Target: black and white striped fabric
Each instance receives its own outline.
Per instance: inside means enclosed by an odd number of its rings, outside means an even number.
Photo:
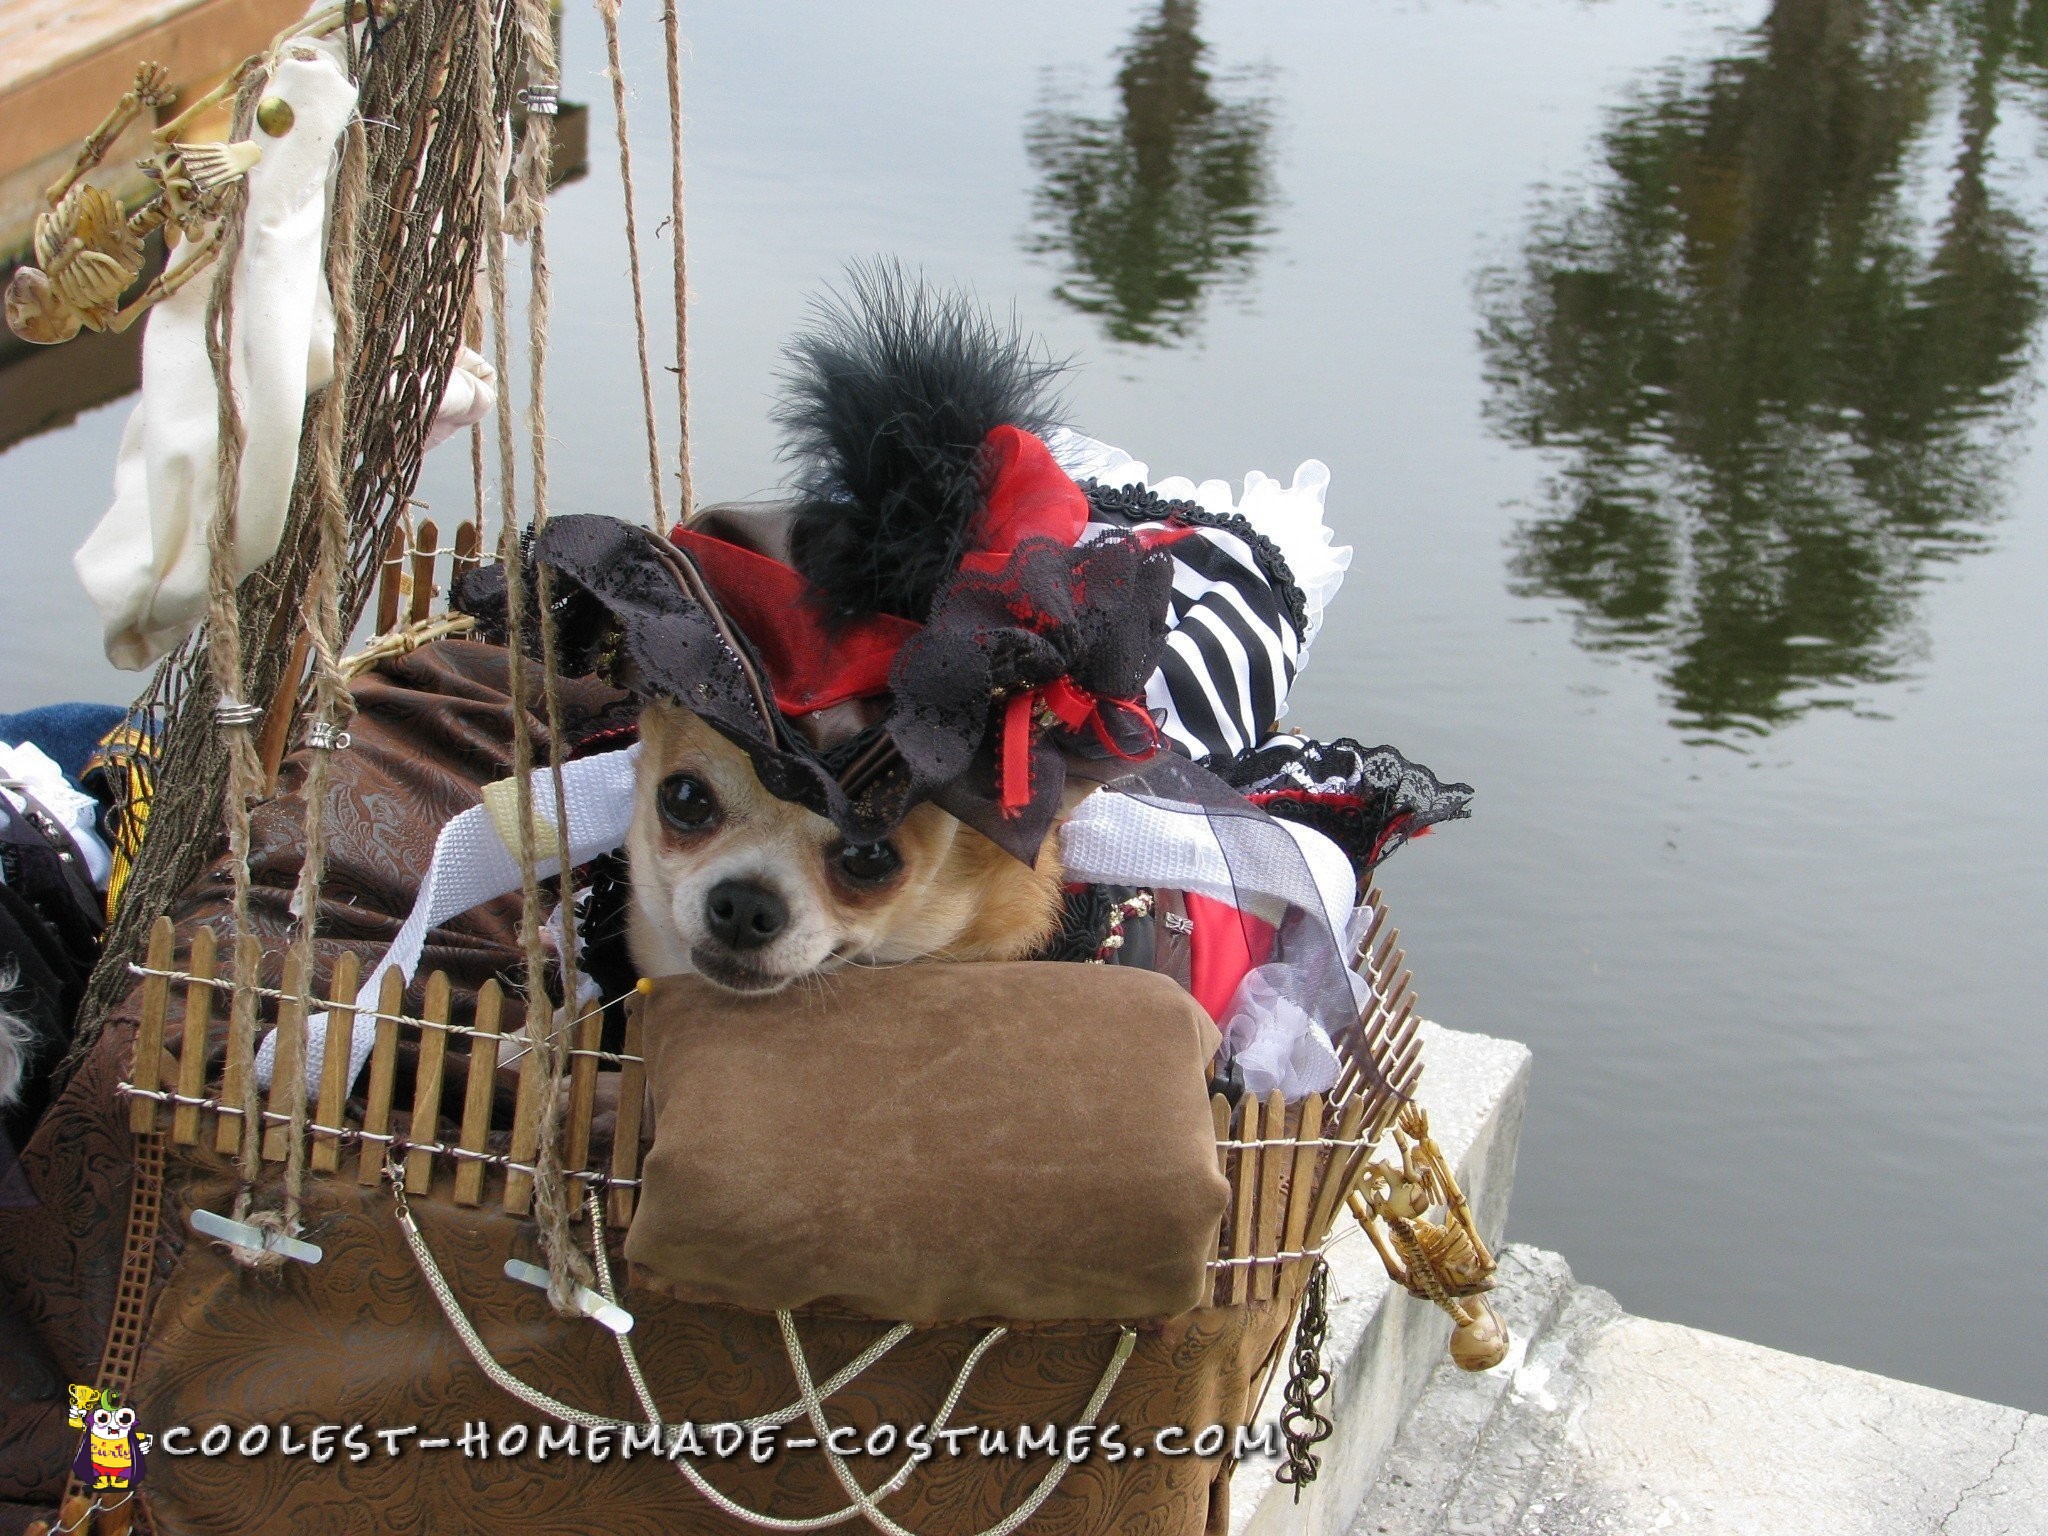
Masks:
[[[1350,547],[1335,544],[1323,515],[1329,472],[1318,460],[1302,463],[1289,485],[1254,471],[1236,493],[1223,481],[1152,480],[1146,466],[1118,448],[1061,428],[1045,439],[1055,458],[1085,488],[1091,509],[1088,537],[1113,529],[1172,527],[1193,530],[1169,549],[1176,562],[1167,658],[1146,689],[1146,701],[1170,742],[1197,760],[1231,758],[1267,740],[1285,714],[1287,698],[1352,557]]]
[[[1241,517],[1209,514],[1192,502],[1167,502],[1142,487],[1110,487],[1084,481],[1091,503],[1090,529],[1154,529],[1192,526],[1193,531],[1169,548],[1175,562],[1167,656],[1147,686],[1146,699],[1166,736],[1196,759],[1233,756],[1265,740],[1282,716],[1307,640],[1302,594],[1277,547]]]

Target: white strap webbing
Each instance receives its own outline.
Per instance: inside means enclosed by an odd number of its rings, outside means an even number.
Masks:
[[[493,810],[511,798],[486,791],[486,802],[459,813],[443,826],[413,907],[388,951],[364,978],[356,996],[347,1080],[352,1083],[375,1045],[375,1011],[385,973],[396,969],[409,983],[415,974],[429,931],[453,917],[520,888],[523,875],[508,827]],[[635,767],[641,748],[637,745],[573,761],[562,768],[570,868],[622,846],[633,812]],[[536,875],[543,879],[559,873],[561,835],[555,825],[552,770],[543,766],[530,774],[538,845],[552,854],[536,861]],[[328,1019],[324,1012],[308,1018],[305,1060],[308,1098],[317,1094]],[[257,1056],[258,1083],[269,1085],[277,1040],[273,1030],[263,1041]]]
[[[1275,820],[1258,825],[1254,858],[1237,848],[1227,860],[1209,818],[1191,806],[1177,810],[1111,791],[1090,796],[1062,829],[1062,860],[1067,879],[1183,889],[1242,905],[1257,916],[1276,923],[1308,897],[1302,875],[1312,880],[1334,938],[1344,936],[1351,914],[1354,879],[1348,860],[1330,839],[1299,824]],[[413,908],[386,954],[365,976],[355,1000],[347,1080],[353,1082],[374,1047],[377,1003],[384,975],[393,969],[412,981],[429,931],[455,916],[520,888],[522,878],[507,815],[498,815],[512,800],[493,786],[484,803],[457,814],[443,827]],[[616,849],[624,843],[633,813],[635,770],[640,748],[636,745],[570,762],[563,770],[570,868]],[[550,769],[538,768],[531,774],[538,844],[552,853],[559,846]],[[324,1012],[308,1018],[305,1060],[308,1098],[317,1094],[328,1019]],[[257,1058],[258,1083],[269,1086],[276,1046],[274,1030],[263,1039]],[[558,855],[537,860],[536,875],[550,878],[562,867]]]

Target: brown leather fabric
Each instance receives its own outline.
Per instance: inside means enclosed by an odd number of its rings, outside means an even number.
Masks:
[[[355,950],[367,965],[387,948],[411,907],[441,827],[454,815],[479,803],[481,786],[511,775],[512,704],[503,648],[448,640],[384,664],[353,685],[357,712],[347,725],[353,744],[331,763],[326,824],[328,850],[318,924],[320,981],[344,947]],[[278,796],[255,810],[251,832],[251,925],[264,941],[266,981],[276,986],[293,922],[288,909],[304,855],[303,751],[286,759]],[[448,973],[456,994],[458,1022],[467,1022],[476,989],[493,976],[511,984],[522,971],[517,935],[519,899],[509,895],[454,918],[429,934],[407,1007],[420,1007],[423,978],[437,968]],[[204,922],[228,944],[231,886],[224,841],[211,865],[183,895],[172,914],[183,937]],[[604,724],[632,722],[638,710],[626,695],[586,680],[563,683],[564,732],[573,740]],[[536,695],[526,710],[537,753],[546,753],[548,734]]]
[[[65,1385],[95,1380],[117,1282],[129,1193],[131,1147],[123,1104],[112,1090],[128,1069],[140,989],[112,1013],[102,1040],[20,1150],[18,1175],[0,1188],[0,1534],[47,1513],[58,1497],[78,1436],[65,1422]],[[454,640],[387,663],[354,684],[358,712],[348,725],[354,744],[334,760],[328,809],[329,856],[319,919],[319,985],[344,947],[369,960],[382,952],[408,912],[443,820],[478,801],[480,785],[510,774],[511,705],[503,649]],[[289,904],[303,855],[303,753],[285,763],[278,797],[257,808],[252,819],[252,925],[262,941],[264,981],[277,986],[290,930]],[[457,918],[430,933],[421,970],[445,969],[453,980],[458,1023],[472,1015],[475,989],[492,976],[511,981],[520,974],[516,899],[508,897]],[[179,965],[201,924],[227,936],[230,895],[224,839],[207,871],[173,906]],[[565,730],[576,735],[634,717],[628,697],[591,682],[564,684]],[[442,1104],[454,1115],[462,1102],[462,1055],[452,1052]],[[215,1009],[211,1049],[216,1067],[226,1031],[221,1009]],[[535,700],[527,715],[538,746],[549,740]],[[175,1053],[180,1038],[175,1009],[166,1045]],[[507,1009],[507,1029],[521,1020],[516,997]]]
[[[386,1191],[318,1177],[308,1181],[307,1235],[326,1250],[322,1263],[248,1273],[189,1231],[191,1208],[227,1209],[234,1173],[214,1155],[171,1148],[152,1319],[130,1396],[144,1431],[289,1423],[299,1443],[320,1423],[459,1437],[467,1420],[539,1429],[547,1420],[489,1383],[452,1332],[404,1244]],[[21,1170],[34,1204],[0,1204],[0,1533],[51,1514],[77,1441],[64,1419],[64,1384],[95,1378],[120,1262],[133,1150],[116,1084],[129,1068],[136,1003],[131,997],[22,1151]],[[365,1460],[281,1454],[274,1441],[262,1457],[150,1454],[143,1494],[165,1536],[236,1532],[738,1533],[755,1529],[711,1508],[670,1466],[647,1459],[475,1458],[454,1447],[389,1455],[375,1438]],[[359,682],[353,748],[336,760],[329,881],[321,916],[322,976],[343,943],[372,955],[396,929],[428,860],[436,827],[508,770],[509,710],[501,651],[457,642],[435,646]],[[413,1207],[463,1306],[505,1366],[558,1398],[623,1418],[637,1415],[611,1336],[592,1322],[554,1317],[539,1292],[503,1277],[506,1257],[538,1258],[532,1226],[494,1211],[453,1208],[444,1185]],[[1250,1384],[1279,1347],[1295,1296],[1289,1282],[1276,1302],[1193,1311],[1146,1329],[1103,1414],[1130,1445],[1155,1426],[1241,1422]],[[633,1290],[634,1340],[665,1415],[708,1422],[749,1416],[794,1402],[794,1384],[772,1316]],[[1070,1534],[1125,1529],[1174,1536],[1227,1529],[1219,1461],[1151,1456],[1077,1465],[1026,1530]],[[1021,1326],[986,1355],[953,1420],[992,1429],[1075,1422],[1115,1344],[1117,1330],[1099,1323]],[[970,1452],[928,1462],[885,1507],[923,1536],[964,1536],[1002,1518],[1039,1482],[1045,1455],[982,1457]],[[978,1328],[920,1330],[831,1403],[833,1419],[859,1429],[929,1422]],[[744,1458],[708,1465],[707,1476],[751,1507],[790,1517],[841,1508],[845,1501],[817,1452],[793,1448],[758,1466]],[[279,970],[302,826],[292,765],[283,797],[256,812],[256,919],[273,979]],[[486,977],[517,975],[514,904],[499,901],[431,934],[425,964],[451,972],[461,1012]],[[875,1339],[880,1323],[817,1311],[801,1327],[820,1379]],[[181,954],[198,922],[225,929],[226,883],[220,862],[175,907]],[[621,698],[589,684],[568,690],[574,729],[607,722]],[[1037,1099],[1058,1079],[1049,1060],[1016,1089]],[[459,1057],[451,1057],[447,1108],[460,1104]],[[872,1487],[883,1463],[859,1459],[855,1469]]]
[[[1229,1194],[1218,1167],[1206,1079],[1218,1031],[1187,993],[1162,975],[1103,966],[1024,962],[851,968],[812,988],[744,1000],[690,977],[657,982],[643,1037],[656,1124],[642,1201],[625,1248],[643,1284],[670,1284],[678,1294],[772,1310],[829,1301],[873,1317],[922,1323],[970,1319],[1159,1319],[1189,1310],[1203,1297],[1207,1262]]]
[[[67,1423],[66,1384],[96,1380],[118,1278],[132,1173],[132,1145],[121,1100],[112,1092],[132,1049],[132,1027],[110,1028],[37,1127],[0,1202],[0,1531],[12,1532],[54,1510],[80,1437]]]
[[[249,1275],[195,1241],[159,1300],[132,1399],[146,1428],[291,1423],[298,1443],[319,1423],[401,1428],[458,1439],[468,1421],[538,1430],[546,1418],[488,1383],[448,1326],[404,1245],[386,1193],[316,1180],[308,1233],[326,1252],[319,1266],[290,1265],[274,1277]],[[297,1531],[560,1533],[741,1533],[757,1529],[713,1508],[672,1468],[643,1455],[596,1464],[561,1457],[464,1458],[458,1446],[391,1455],[372,1437],[368,1458],[315,1465],[307,1455],[149,1457],[149,1501],[166,1536]],[[938,1453],[883,1507],[920,1536],[966,1536],[999,1520],[1031,1492],[1050,1464],[1045,1454],[1016,1455],[1016,1427],[1074,1424],[1115,1348],[1117,1329],[1101,1324],[1021,1326],[989,1350],[969,1384],[951,1423],[1008,1433],[1008,1454],[983,1456],[972,1436],[957,1459]],[[532,1227],[492,1211],[457,1211],[442,1191],[412,1203],[431,1249],[492,1353],[522,1380],[591,1412],[637,1418],[614,1340],[596,1323],[554,1317],[538,1291],[503,1277],[505,1258],[539,1259]],[[1144,1331],[1102,1414],[1129,1448],[1161,1425],[1234,1424],[1248,1417],[1248,1383],[1279,1345],[1294,1296],[1242,1308],[1203,1308]],[[665,1421],[705,1424],[756,1415],[797,1402],[774,1317],[628,1290],[634,1344]],[[1026,1533],[1142,1532],[1186,1536],[1212,1529],[1212,1500],[1222,1500],[1219,1460],[1151,1455],[1112,1462],[1101,1455],[1072,1468]],[[829,1419],[866,1435],[879,1424],[928,1424],[981,1328],[919,1330],[828,1404]],[[699,1462],[714,1485],[748,1507],[789,1519],[841,1509],[846,1501],[816,1450],[788,1447],[758,1466],[744,1456]],[[819,1380],[873,1342],[883,1325],[839,1314],[806,1313],[798,1325]],[[229,1173],[188,1162],[186,1183],[170,1192],[177,1224],[194,1202],[218,1210],[233,1194]],[[851,1462],[868,1487],[896,1468],[900,1454]]]

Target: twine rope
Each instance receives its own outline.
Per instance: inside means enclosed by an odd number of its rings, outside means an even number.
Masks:
[[[788,1409],[737,1421],[743,1431],[782,1426],[807,1413],[828,1459],[854,1502],[826,1515],[793,1519],[768,1515],[738,1503],[712,1485],[690,1458],[677,1454],[673,1462],[692,1487],[715,1507],[757,1528],[780,1531],[821,1530],[862,1515],[892,1536],[914,1536],[879,1510],[876,1501],[897,1491],[919,1463],[911,1451],[893,1475],[873,1493],[866,1493],[824,1441],[830,1430],[823,1418],[823,1400],[850,1384],[914,1330],[899,1323],[823,1383],[814,1382],[790,1312],[780,1311],[777,1318],[798,1377],[800,1401]],[[570,1406],[519,1379],[493,1356],[460,1304],[410,1211],[401,1164],[394,1154],[385,1166],[401,1231],[438,1305],[479,1368],[496,1385],[521,1402],[564,1423],[613,1433],[652,1430],[659,1445],[665,1428],[626,1335],[616,1335],[630,1381],[649,1419],[642,1425]],[[1008,1332],[1001,1326],[989,1330],[965,1356],[933,1421],[934,1433],[945,1428],[981,1358]],[[1020,1508],[977,1536],[1007,1536],[1031,1517],[1059,1483],[1070,1463],[1059,1459]],[[1084,1425],[1092,1427],[1135,1345],[1136,1334],[1127,1328],[1084,1412]],[[610,1272],[597,1200],[593,1192],[591,1214],[597,1280],[607,1301],[618,1304]]]
[[[878,1508],[880,1493],[870,1494],[863,1490],[844,1460],[830,1445],[831,1427],[824,1417],[822,1395],[813,1383],[808,1360],[790,1312],[778,1311],[777,1316],[785,1349],[795,1373],[804,1408],[819,1439],[819,1448],[834,1476],[868,1522],[888,1536],[918,1536]],[[975,1536],[1007,1536],[1033,1517],[1061,1482],[1073,1463],[1058,1457],[1029,1496],[1005,1518],[984,1529]],[[1136,1345],[1136,1331],[1125,1328],[1096,1388],[1087,1403],[1080,1427],[1092,1428]]]
[[[614,107],[637,353],[647,445],[649,478],[655,533],[665,536],[668,529],[650,357],[628,119],[626,81],[621,55],[618,22],[621,0],[595,0],[604,27]]]
[[[505,520],[502,544],[508,603],[508,679],[511,693],[518,858],[522,873],[521,947],[527,973],[528,1018],[541,1085],[534,1208],[550,1275],[549,1297],[559,1312],[574,1312],[573,1292],[593,1278],[570,1233],[570,1204],[561,1159],[559,1082],[564,1066],[565,1008],[558,1012],[548,994],[539,917],[536,831],[531,788],[533,741],[527,703],[532,696],[525,636],[527,574],[514,497],[516,461],[509,404],[500,410],[499,437]],[[545,370],[551,284],[545,241],[547,175],[551,153],[552,117],[530,110],[515,154],[512,196],[492,195],[487,268],[501,378],[509,384],[503,234],[526,238],[530,251],[528,445],[532,484],[534,533],[545,527],[547,494]],[[540,621],[540,687],[547,719],[558,826],[568,825],[560,769],[561,732],[548,573],[543,565],[533,574]],[[513,16],[522,43],[528,87],[554,84],[556,65],[547,0],[514,0]],[[576,997],[573,880],[566,870],[560,883],[562,921],[561,970],[564,1000]],[[488,0],[477,0],[477,28],[491,27]]]
[[[678,9],[680,0],[665,0],[663,13],[671,163],[671,210],[670,221],[676,342],[679,437],[679,491],[678,522],[687,522],[695,510],[690,425],[684,163],[680,61],[682,46]]]
[[[342,139],[327,249],[326,276],[334,319],[333,374],[323,394],[315,424],[315,560],[301,604],[313,660],[311,724],[339,731],[352,712],[352,699],[342,667],[339,583],[350,540],[343,460],[350,369],[358,333],[354,290],[359,214],[367,188],[365,131],[359,119],[350,119]],[[317,918],[324,875],[330,749],[312,751],[304,784],[305,850],[292,905],[298,921],[292,951],[297,963],[299,1018],[312,1011]],[[296,1090],[287,1097],[292,1110],[287,1137],[283,1219],[294,1231],[301,1211],[306,1159],[306,1096]]]
[[[248,709],[240,707],[246,687],[236,564],[236,537],[239,512],[239,475],[245,436],[233,379],[234,310],[233,281],[243,242],[246,183],[237,180],[228,192],[205,316],[205,340],[217,396],[216,511],[209,532],[207,651],[216,700],[216,716],[227,767],[225,814],[230,857],[232,927],[238,944],[250,931],[250,805],[262,793],[262,774]],[[246,1134],[239,1158],[242,1186],[235,1205],[237,1218],[246,1217],[252,1189],[260,1173],[260,1134]],[[234,101],[230,138],[246,133],[268,71],[256,70],[244,81]],[[239,975],[230,1004],[231,1038],[254,1038],[255,995]],[[244,1125],[256,1126],[257,1090],[253,1072],[244,1081]]]

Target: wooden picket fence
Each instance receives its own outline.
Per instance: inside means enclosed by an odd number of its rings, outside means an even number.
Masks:
[[[208,1055],[209,1023],[228,1014],[234,970],[223,971],[212,931],[195,930],[184,968],[174,968],[173,926],[161,917],[151,932],[131,1084],[130,1129],[166,1134],[170,1143],[239,1157],[252,1134],[265,1164],[286,1161],[295,1086],[306,1082],[307,1013],[323,1008],[329,1015],[315,1101],[304,1122],[306,1166],[315,1174],[374,1186],[396,1154],[408,1194],[525,1216],[531,1209],[542,1085],[535,1053],[521,1049],[516,1099],[509,1123],[493,1125],[494,1082],[507,1046],[524,1045],[499,1033],[504,996],[495,981],[480,989],[471,1025],[452,1023],[448,977],[429,974],[419,1015],[406,1014],[402,978],[387,972],[376,1010],[376,1033],[360,1110],[352,1110],[346,1078],[359,972],[356,956],[344,953],[334,966],[326,998],[305,998],[295,972],[258,994],[276,1003],[278,1040],[273,1077],[256,1126],[244,1125],[243,1099],[255,1070],[256,1030],[232,1024],[218,1061]],[[1273,1299],[1287,1271],[1311,1264],[1348,1196],[1358,1187],[1375,1144],[1419,1079],[1421,1046],[1412,980],[1377,891],[1368,896],[1374,918],[1354,962],[1373,984],[1358,1036],[1339,1041],[1344,1070],[1332,1090],[1287,1106],[1279,1093],[1212,1099],[1220,1168],[1232,1192],[1211,1259],[1211,1300],[1220,1306]],[[642,997],[630,995],[622,1051],[600,1051],[601,1013],[593,1008],[573,1028],[562,1160],[571,1178],[604,1186],[608,1220],[621,1230],[631,1225],[649,1120],[646,1113]],[[592,1158],[592,1137],[599,1073],[618,1073],[617,1128],[607,1157]],[[468,1071],[459,1113],[443,1101],[452,1041]],[[401,1042],[414,1045],[416,1065],[410,1103],[394,1102]],[[261,952],[252,936],[242,941],[236,965],[258,975]],[[163,1045],[173,1032],[180,1036],[174,1061]]]
[[[504,996],[495,980],[480,988],[471,1025],[451,1022],[449,978],[438,970],[427,977],[420,1015],[405,1013],[403,979],[387,972],[376,1009],[375,1037],[360,1115],[350,1111],[347,1072],[359,971],[357,957],[345,952],[334,965],[327,998],[305,998],[300,977],[289,968],[281,988],[256,990],[277,1004],[277,1046],[271,1083],[256,1126],[245,1125],[242,1104],[255,1070],[256,1030],[233,1021],[218,1062],[208,1056],[209,1022],[229,1012],[235,972],[221,970],[214,934],[196,929],[184,969],[173,969],[174,937],[169,918],[160,918],[151,931],[131,1083],[130,1130],[167,1134],[170,1143],[240,1157],[251,1135],[260,1136],[259,1157],[265,1164],[285,1162],[293,1116],[290,1095],[306,1081],[307,1016],[318,1009],[328,1014],[317,1096],[304,1124],[306,1166],[314,1173],[375,1185],[392,1155],[401,1156],[408,1195],[432,1194],[437,1170],[447,1175],[446,1193],[456,1206],[496,1205],[520,1217],[531,1211],[542,1090],[537,1054],[499,1032]],[[600,1052],[602,1013],[594,1008],[573,1027],[562,1162],[571,1179],[605,1185],[608,1221],[623,1229],[631,1223],[646,1125],[640,996],[628,997],[625,1035],[620,1053]],[[613,1146],[601,1165],[590,1156],[601,1058],[619,1073],[619,1101]],[[510,1124],[492,1125],[493,1086],[507,1046],[518,1048],[519,1084]],[[443,1100],[452,1036],[466,1066],[466,1087],[453,1140],[444,1140],[451,1117]],[[394,1103],[400,1040],[417,1047],[410,1104]],[[260,974],[260,947],[253,935],[242,940],[235,964],[247,975]],[[180,1038],[175,1063],[163,1047],[175,1007]]]
[[[1338,1082],[1327,1095],[1314,1093],[1290,1107],[1277,1089],[1263,1097],[1244,1093],[1235,1107],[1220,1093],[1211,1100],[1220,1166],[1232,1193],[1210,1265],[1212,1304],[1228,1305],[1273,1299],[1287,1274],[1314,1264],[1334,1221],[1362,1180],[1374,1148],[1405,1100],[1412,1097],[1421,1074],[1420,1020],[1410,973],[1380,892],[1366,895],[1372,914],[1352,962],[1372,986],[1358,1035],[1337,1041],[1343,1063]]]
[[[449,595],[462,574],[482,563],[481,532],[474,519],[458,523],[452,545],[443,551],[438,527],[432,519],[414,520],[408,512],[394,527],[391,543],[379,567],[373,634],[384,636],[408,624],[421,622],[433,615],[435,598]]]

